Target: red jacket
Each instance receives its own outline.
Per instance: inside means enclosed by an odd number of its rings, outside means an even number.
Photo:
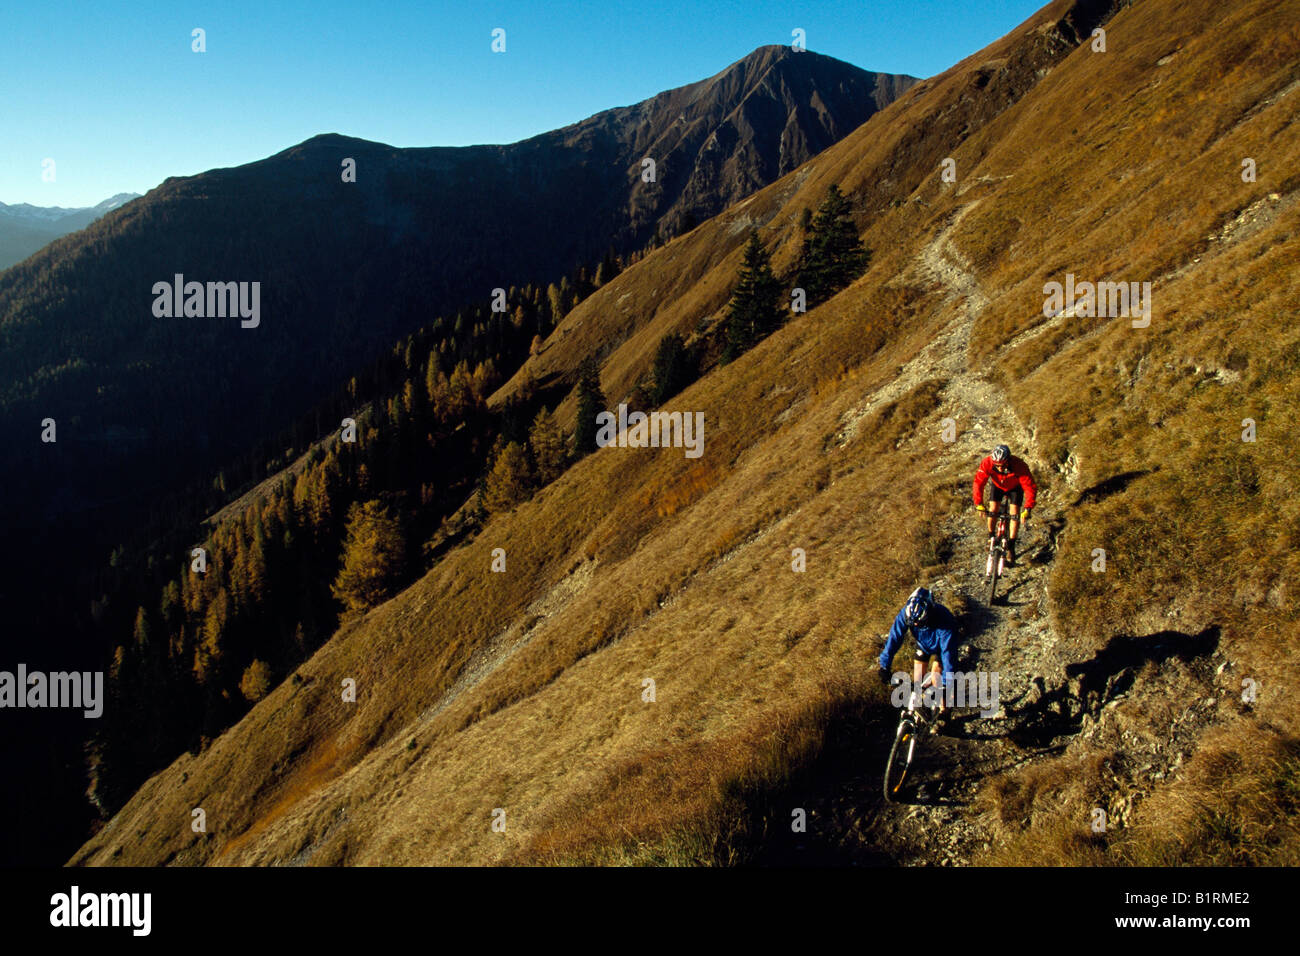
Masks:
[[[1018,485],[1024,489],[1022,508],[1032,508],[1035,502],[1036,492],[1036,485],[1028,467],[1024,461],[1013,455],[1010,459],[1010,468],[1006,473],[1000,474],[994,471],[991,457],[985,457],[981,462],[975,475],[973,489],[973,498],[976,505],[983,504],[983,494],[986,481],[991,481],[995,487],[1003,491],[1011,491]]]

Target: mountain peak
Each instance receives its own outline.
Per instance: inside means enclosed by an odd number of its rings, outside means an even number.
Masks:
[[[140,197],[140,194],[129,192],[122,192],[114,195],[91,208],[102,213],[110,211],[119,207],[132,200]]]

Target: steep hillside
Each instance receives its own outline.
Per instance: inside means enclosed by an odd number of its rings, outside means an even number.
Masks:
[[[228,733],[156,775],[71,861],[86,864],[328,864],[550,862],[699,862],[1292,863],[1300,861],[1298,707],[1285,688],[1299,675],[1295,600],[1300,524],[1292,463],[1300,379],[1297,315],[1300,23],[1295,2],[1058,1],[988,48],[915,88],[821,156],[639,262],[571,313],[520,381],[565,380],[587,354],[599,356],[610,403],[632,391],[665,332],[705,328],[726,302],[746,234],[756,228],[785,276],[801,244],[800,215],[834,183],[852,198],[872,266],[855,284],[677,395],[669,407],[705,414],[705,450],[602,448],[484,530],[399,596],[347,626]],[[968,664],[1000,674],[1001,698],[994,717],[967,713],[928,753],[915,806],[883,806],[877,780],[895,716],[873,678],[880,637],[908,590],[924,582],[965,611]],[[1003,604],[980,604],[980,536],[968,495],[980,452],[1005,440],[1036,469],[1042,500]],[[1151,282],[1150,325],[1046,304],[1046,284],[1081,280]],[[809,810],[808,834],[789,834],[794,808]],[[187,828],[193,807],[206,810],[207,834]],[[1094,808],[1107,810],[1108,831],[1093,833]],[[356,703],[340,699],[347,678],[357,681]],[[794,548],[806,551],[807,571],[793,570]],[[955,161],[956,182],[941,178],[943,159]],[[1088,41],[1102,27],[1105,53]]]
[[[318,136],[259,162],[172,180],[0,274],[0,485],[5,488],[9,538],[24,544],[0,551],[0,608],[10,660],[40,660],[43,667],[113,667],[115,647],[128,644],[137,606],[158,609],[156,579],[227,490],[238,492],[263,479],[339,420],[337,399],[408,334],[428,329],[450,364],[512,373],[535,333],[545,334],[575,301],[644,249],[770,181],[849,132],[913,80],[874,73],[816,54],[765,46],[706,80],[511,145],[407,150],[335,135]],[[0,812],[37,821],[0,843],[0,860],[62,844],[61,856],[85,835],[79,781],[85,770],[81,725],[46,737],[15,732],[0,740],[0,762],[58,768],[32,775],[49,786],[0,793]],[[156,285],[181,277],[202,287],[199,314],[158,316]],[[216,287],[241,282],[257,312],[248,328]],[[143,771],[176,753],[135,734]],[[473,482],[482,462],[456,460],[443,448],[444,463]],[[654,182],[642,182],[642,159],[656,160]],[[356,161],[356,182],[343,181],[345,158]],[[419,494],[428,521],[442,506]],[[487,314],[500,288],[507,311]],[[222,688],[229,705],[242,710],[241,695]],[[456,480],[438,481],[438,495],[452,495]],[[147,707],[132,714],[136,723],[151,724]],[[330,583],[299,566],[324,592]],[[333,609],[316,609],[333,627]]]
[[[435,315],[490,298],[492,288],[549,281],[612,250],[623,255],[678,229],[688,217],[703,219],[779,176],[842,137],[908,86],[912,79],[871,73],[821,55],[765,46],[715,77],[507,146],[402,149],[331,134],[319,136],[259,162],[176,179],[0,275],[0,439],[19,447],[3,476],[27,504],[25,521],[48,524],[115,498],[132,482],[156,494],[206,473],[307,410],[360,362]],[[179,274],[198,282],[258,281],[261,295],[257,328],[242,328],[236,319],[155,317],[153,285]],[[55,417],[68,433],[63,456],[53,464],[23,440],[32,418]],[[641,163],[647,156],[656,162],[654,182],[643,182]],[[343,182],[343,160],[355,160],[356,182]],[[139,449],[152,448],[147,474],[141,474]],[[128,509],[115,500],[112,516],[128,518]]]

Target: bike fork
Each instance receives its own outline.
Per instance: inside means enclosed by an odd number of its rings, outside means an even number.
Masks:
[[[1004,569],[1004,556],[1007,548],[1006,533],[1002,526],[1002,521],[997,521],[993,535],[990,541],[988,557],[986,561],[986,577],[993,575],[996,563],[996,572],[998,576],[1002,576]]]
[[[990,545],[989,552],[986,562],[986,577],[992,575],[996,564],[996,571],[999,576],[1003,573],[1004,567],[1003,557],[1005,545],[1000,548],[998,546],[998,541],[996,537]]]

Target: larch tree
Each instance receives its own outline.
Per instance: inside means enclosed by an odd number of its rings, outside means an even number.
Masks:
[[[530,427],[529,442],[536,468],[536,477],[540,485],[547,485],[563,472],[567,461],[567,450],[564,437],[555,421],[554,416],[544,407],[538,414]]]
[[[348,511],[342,565],[332,589],[334,596],[349,610],[363,610],[376,606],[392,594],[405,567],[405,539],[400,522],[380,500],[371,500],[361,504],[353,504]]]

